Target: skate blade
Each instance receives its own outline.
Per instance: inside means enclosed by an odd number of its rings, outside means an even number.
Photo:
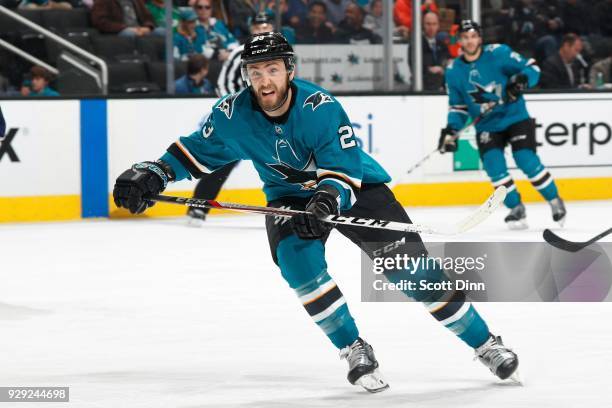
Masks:
[[[557,221],[556,221],[561,228],[563,228],[565,224],[566,220],[566,219],[565,215],[564,217]]]
[[[523,386],[523,380],[518,369],[507,379],[507,380],[513,384],[520,386]]]
[[[199,228],[203,227],[204,223],[204,220],[202,219],[188,216],[187,225],[189,227],[195,228]]]
[[[528,223],[524,220],[520,220],[518,221],[508,221],[507,224],[509,229],[512,230],[524,230],[528,228]]]
[[[367,391],[371,393],[376,393],[381,392],[389,388],[389,384],[384,380],[377,369],[370,373],[362,375],[354,384],[363,387]]]

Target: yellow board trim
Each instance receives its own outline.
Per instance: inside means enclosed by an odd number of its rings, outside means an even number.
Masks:
[[[393,191],[400,203],[405,206],[438,206],[471,205],[481,204],[494,191],[491,183],[487,181],[480,182],[426,183],[403,184],[394,186]],[[561,195],[566,201],[583,200],[599,200],[612,199],[612,178],[575,178],[571,179],[555,179]],[[223,201],[265,206],[266,202],[263,192],[259,189],[239,189],[235,190],[223,190],[217,200]],[[179,216],[186,214],[186,208],[176,205],[159,203],[145,213],[149,216]],[[544,202],[538,191],[526,180],[517,180],[516,185],[524,202]],[[111,218],[122,218],[130,215],[126,211],[117,209],[111,199]],[[189,191],[167,193],[169,194],[184,197],[191,197],[193,193]],[[236,212],[213,210],[210,214],[237,214]]]
[[[435,183],[428,184],[422,183],[396,185],[393,190],[399,202],[405,206],[440,206],[463,205],[473,205],[482,203],[493,191],[491,182],[477,182]],[[612,199],[612,178],[574,178],[570,179],[556,179],[555,182],[559,190],[560,195],[565,201],[584,200],[597,200]],[[528,202],[544,202],[542,195],[526,180],[517,180],[515,183],[523,201]]]
[[[399,202],[405,206],[434,206],[473,205],[482,203],[492,191],[490,182],[481,182],[431,183],[417,183],[396,185],[393,190]],[[0,222],[24,222],[73,220],[81,218],[81,200],[79,195],[56,196],[0,197]],[[576,178],[555,180],[561,195],[566,201],[585,200],[612,200],[612,176],[602,178]],[[259,205],[265,205],[266,201],[263,192],[259,189],[233,189],[222,191],[217,200],[221,201]],[[169,204],[158,203],[146,212],[145,217],[178,216],[186,214],[186,207]],[[542,198],[527,180],[518,180],[516,184],[524,202],[543,202]],[[110,196],[110,218],[134,217],[124,210],[116,208]],[[169,192],[168,194],[184,197],[192,197],[192,191]],[[214,210],[210,214],[238,214],[234,212]]]
[[[49,221],[60,221],[81,219],[81,199],[80,195],[62,195],[60,196],[35,196],[13,197],[0,197],[0,222],[26,222]]]

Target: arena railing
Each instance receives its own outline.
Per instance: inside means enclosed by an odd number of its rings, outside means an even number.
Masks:
[[[108,68],[106,62],[102,59],[91,53],[73,44],[50,31],[12,11],[3,6],[0,6],[0,13],[1,13],[28,27],[53,41],[58,43],[65,48],[89,60],[98,66],[100,71],[99,74],[83,64],[68,56],[64,56],[65,60],[86,74],[94,77],[104,95],[108,95]],[[54,74],[58,73],[57,69],[52,67],[29,54],[5,41],[0,40],[0,45],[9,51],[44,67]]]

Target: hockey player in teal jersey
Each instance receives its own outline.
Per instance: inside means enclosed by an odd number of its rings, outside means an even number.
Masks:
[[[511,210],[505,220],[511,229],[526,228],[526,211],[506,164],[504,150],[507,144],[511,144],[514,159],[517,165],[526,175],[532,184],[551,206],[553,220],[561,224],[565,221],[566,211],[552,176],[541,162],[536,152],[535,121],[529,117],[522,91],[536,85],[541,73],[534,60],[527,60],[506,45],[494,44],[483,46],[480,26],[475,21],[463,20],[460,29],[460,42],[463,54],[450,63],[446,72],[446,83],[449,100],[448,125],[441,133],[439,145],[441,153],[456,151],[458,132],[469,120],[483,114],[482,119],[476,124],[477,142],[484,168],[495,187],[505,185],[509,191],[504,203]]]
[[[325,257],[325,245],[331,226],[319,220],[333,214],[410,222],[409,218],[386,184],[391,178],[380,165],[358,147],[349,118],[338,101],[325,90],[311,83],[294,78],[295,54],[285,38],[280,33],[265,33],[252,36],[247,40],[242,57],[242,74],[249,88],[219,100],[194,133],[173,143],[158,161],[137,163],[118,177],[113,193],[116,206],[127,208],[133,213],[140,213],[153,204],[146,197],[164,190],[168,182],[200,176],[236,160],[251,160],[263,183],[269,206],[308,211],[291,219],[266,217],[266,228],[272,257],[286,282],[295,292],[306,311],[348,362],[348,381],[374,393],[389,387],[380,374],[372,347],[362,339],[342,293],[328,272]],[[475,350],[476,356],[498,377],[504,379],[512,375],[518,367],[518,357],[490,332],[487,325],[461,291],[406,291],[407,295],[423,303],[432,316]],[[418,234],[338,225],[337,230],[356,244],[371,258],[383,252],[388,256],[420,256],[427,252]],[[417,268],[384,273],[390,281],[426,279],[433,282],[444,279],[444,270],[437,264]]]

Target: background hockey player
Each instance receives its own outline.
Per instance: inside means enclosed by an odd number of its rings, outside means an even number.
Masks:
[[[245,85],[241,76],[241,55],[245,46],[242,45],[233,49],[224,63],[218,78],[218,90],[219,96],[223,96],[243,90]],[[193,198],[215,199],[226,181],[238,162],[234,162],[226,165],[211,174],[202,176],[195,189]],[[253,17],[250,27],[251,34],[257,34],[274,31],[274,23],[271,14],[264,12],[260,12]],[[187,214],[191,217],[192,224],[196,225],[204,220],[210,210],[206,209],[191,207]]]
[[[169,182],[203,175],[237,160],[251,160],[263,182],[268,205],[309,211],[290,220],[267,217],[266,228],[273,260],[280,268],[282,276],[295,292],[306,311],[349,363],[348,380],[372,392],[381,391],[388,387],[378,371],[378,365],[371,346],[362,339],[341,291],[327,271],[324,246],[332,226],[319,220],[333,214],[410,222],[409,218],[386,184],[391,178],[380,165],[357,146],[350,120],[337,100],[323,89],[311,83],[294,78],[295,56],[292,48],[280,33],[265,33],[248,38],[242,57],[242,72],[249,88],[220,99],[195,132],[176,141],[158,161],[137,163],[118,177],[113,193],[116,206],[127,208],[133,213],[141,213],[153,203],[145,198],[150,194],[160,194]],[[512,375],[518,366],[518,356],[503,345],[500,338],[491,335],[487,325],[461,291],[409,291],[405,294],[423,303],[434,318],[474,349],[479,359],[497,376],[504,379]],[[387,253],[420,256],[427,253],[418,234],[338,225],[337,230],[356,244],[371,257],[391,243],[406,242]],[[444,279],[443,271],[436,263],[428,268],[385,273],[389,280],[398,281],[402,279],[439,281]]]
[[[446,83],[449,100],[448,125],[441,133],[439,145],[441,153],[457,151],[458,130],[464,127],[467,121],[485,112],[484,117],[476,125],[478,147],[484,168],[495,187],[503,185],[509,189],[504,204],[512,210],[505,219],[510,228],[526,228],[526,211],[506,164],[504,150],[507,144],[512,145],[512,154],[517,165],[527,176],[531,183],[551,206],[553,220],[563,225],[566,211],[553,179],[536,154],[535,121],[529,117],[521,91],[537,84],[541,72],[533,60],[527,60],[505,45],[495,44],[483,46],[480,25],[474,21],[463,20],[460,29],[460,42],[463,54],[450,63],[446,72]]]

